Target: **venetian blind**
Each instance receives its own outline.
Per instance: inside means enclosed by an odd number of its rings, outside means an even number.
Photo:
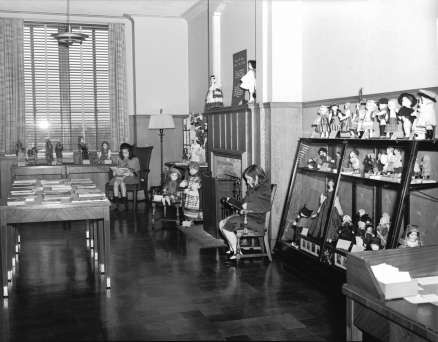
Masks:
[[[98,147],[103,140],[111,141],[111,128],[109,103],[108,50],[108,28],[104,26],[81,26],[81,31],[89,35],[82,45],[62,46],[52,37],[53,33],[65,30],[58,24],[25,23],[24,32],[25,114],[25,127],[26,141],[28,145],[35,145],[39,148],[43,148],[47,137],[53,142],[60,141],[64,144],[64,150],[73,150],[77,149],[78,136],[83,136],[91,149]]]

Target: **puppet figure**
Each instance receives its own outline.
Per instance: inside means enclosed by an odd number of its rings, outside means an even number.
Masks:
[[[241,83],[240,88],[248,91],[249,95],[249,98],[248,103],[254,103],[256,98],[256,61],[254,60],[249,60],[248,63],[248,70],[246,74],[241,78]]]
[[[398,117],[403,121],[403,126],[404,135],[407,139],[411,136],[412,130],[412,125],[415,119],[414,107],[417,103],[415,96],[409,93],[402,93],[398,98],[398,102],[401,106],[398,112]]]
[[[434,92],[427,90],[420,90],[418,94],[420,98],[420,104],[416,120],[414,122],[413,128],[415,139],[433,139],[435,135],[435,129],[437,120],[436,118],[435,105],[437,96]]]

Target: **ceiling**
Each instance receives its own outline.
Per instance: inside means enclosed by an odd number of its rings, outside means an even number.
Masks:
[[[79,15],[83,14],[92,15],[121,16],[127,14],[144,16],[173,17],[177,17],[181,16],[189,9],[199,1],[207,1],[205,0],[70,0],[70,13]],[[0,11],[16,11],[31,12],[54,13],[66,13],[67,0],[0,0]]]

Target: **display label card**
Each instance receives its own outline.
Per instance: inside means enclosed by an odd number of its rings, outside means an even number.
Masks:
[[[351,243],[351,241],[346,240],[342,239],[340,239],[337,241],[336,248],[338,249],[342,249],[348,251],[350,247]]]
[[[233,79],[232,102],[232,106],[240,105],[243,104],[245,94],[243,89],[240,88],[241,83],[240,79],[247,73],[247,50],[243,50],[233,54]]]
[[[308,234],[308,228],[302,228],[301,235],[306,237]]]

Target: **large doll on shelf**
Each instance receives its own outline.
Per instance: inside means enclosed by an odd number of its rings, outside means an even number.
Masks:
[[[414,108],[417,103],[415,96],[409,93],[403,93],[398,97],[398,101],[401,106],[398,112],[399,118],[403,121],[403,126],[404,136],[408,138],[411,136],[412,129],[412,125],[415,119],[415,113]]]
[[[330,217],[327,236],[329,238],[336,234],[336,232],[341,223],[341,218],[343,215],[343,213],[338,196],[335,195],[334,191],[334,184],[335,184],[333,179],[329,179],[327,182],[327,187],[325,192],[320,194],[320,202],[319,207],[316,212],[312,216],[312,218],[315,218],[310,233],[313,237],[317,238],[321,238],[324,232],[324,228],[326,220]],[[332,214],[330,216],[330,203],[333,197],[334,195],[335,196],[333,208]]]

